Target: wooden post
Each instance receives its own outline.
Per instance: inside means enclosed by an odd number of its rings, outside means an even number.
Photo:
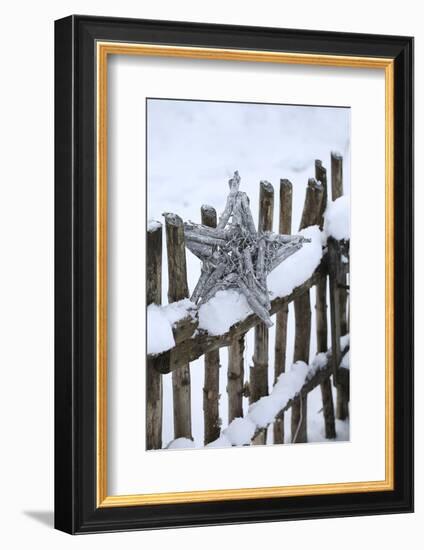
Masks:
[[[339,153],[333,152],[331,154],[331,164],[332,172],[331,176],[332,182],[332,200],[335,200],[343,195],[343,158]],[[346,284],[347,280],[345,274],[340,273],[339,282],[338,296],[340,312],[340,332],[342,336],[346,334],[348,330],[347,307],[347,297]],[[340,386],[337,391],[337,401],[336,414],[337,418],[342,420],[347,418],[348,414],[348,409],[349,395],[346,395],[346,391]]]
[[[317,352],[327,352],[328,348],[327,304],[327,276],[323,275],[316,286],[316,320],[317,342]],[[330,378],[320,383],[323,406],[323,410],[325,429],[325,437],[328,439],[334,439],[336,435],[334,409],[332,390]],[[323,184],[324,189],[319,222],[321,230],[324,224],[324,213],[327,206],[328,195],[327,186],[327,173],[320,160],[315,160],[315,178]]]
[[[147,359],[146,380],[146,449],[160,449],[162,446],[162,376],[154,367],[151,359]],[[162,277],[162,223],[156,222],[147,229],[147,274],[146,295],[147,305],[154,303],[159,305],[161,303]]]
[[[343,275],[341,260],[340,243],[331,237],[327,239],[328,249],[329,275],[330,281],[330,291],[331,325],[333,357],[333,376],[334,382],[337,388],[337,396],[336,417],[341,420],[345,420],[349,414],[349,392],[346,385],[343,384],[338,375],[341,355],[340,342],[340,338],[342,334],[341,309],[340,305],[341,291],[341,279]]]
[[[228,396],[228,423],[230,423],[234,418],[243,417],[243,403],[244,377],[244,350],[245,344],[244,335],[241,335],[239,338],[235,339],[228,349],[229,353],[227,390]]]
[[[340,343],[341,331],[340,306],[339,272],[339,244],[334,238],[329,237],[327,241],[328,253],[328,263],[330,286],[330,307],[331,329],[332,352],[333,368],[333,379],[336,386],[338,385],[337,374],[340,361],[341,351]]]
[[[287,328],[288,314],[289,308],[287,303],[276,315],[275,352],[274,375],[274,384],[277,380],[279,375],[285,372],[287,337]],[[280,203],[279,226],[279,232],[282,234],[291,234],[292,220],[292,185],[290,181],[286,179],[280,179]],[[279,444],[284,443],[284,412],[274,421],[274,444]]]
[[[183,222],[177,214],[165,213],[167,248],[168,270],[168,299],[169,303],[187,298],[189,294],[187,281],[186,260]],[[173,394],[174,420],[174,438],[184,437],[192,439],[191,422],[191,396],[190,365],[187,363],[172,372]]]
[[[331,154],[332,178],[332,200],[334,201],[343,195],[343,158],[339,153],[333,152]],[[340,281],[342,286],[340,290],[340,303],[341,325],[341,334],[345,335],[348,329],[347,310],[347,292],[345,288],[346,284],[346,278],[344,275]]]
[[[331,181],[332,199],[333,201],[343,195],[343,157],[339,153],[335,152],[331,152]]]
[[[310,295],[309,290],[294,300],[295,320],[295,331],[294,362],[300,361],[309,362],[311,327],[311,316]],[[308,183],[302,217],[299,230],[318,223],[321,211],[324,192],[324,187],[312,177]],[[292,406],[291,428],[292,443],[303,443],[307,442],[307,395]]]
[[[255,328],[255,339],[253,361],[254,366],[250,368],[250,391],[249,402],[253,403],[262,397],[268,395],[268,344],[269,336],[267,326],[261,322]],[[260,187],[258,232],[271,231],[273,223],[274,197],[274,190],[272,184],[266,181],[260,181]],[[253,440],[253,444],[266,444],[266,430],[263,430],[258,437]]]
[[[204,443],[205,445],[215,440],[219,437],[220,433],[219,404],[219,376],[220,360],[219,349],[206,353],[204,357],[205,363],[203,398],[204,426]],[[217,223],[217,216],[216,211],[212,206],[203,205],[201,208],[201,221],[203,225],[211,227],[216,227]]]

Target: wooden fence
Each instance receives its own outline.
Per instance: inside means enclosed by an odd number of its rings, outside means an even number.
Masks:
[[[248,396],[251,405],[269,393],[269,329],[257,315],[252,314],[232,326],[224,335],[214,336],[199,329],[196,316],[189,315],[172,326],[175,346],[168,351],[147,357],[146,416],[146,449],[162,449],[163,375],[172,372],[174,427],[174,438],[192,438],[190,362],[204,355],[203,413],[204,417],[204,444],[218,439],[221,431],[219,413],[220,390],[219,386],[220,348],[228,346],[227,386],[228,412],[228,425],[236,418],[243,417],[243,397]],[[329,237],[321,262],[309,279],[293,290],[290,295],[272,299],[270,315],[275,315],[276,324],[275,341],[274,384],[286,368],[287,331],[289,303],[293,303],[295,315],[294,362],[301,361],[310,365],[311,319],[311,290],[315,288],[315,304],[317,353],[326,354],[324,365],[305,380],[303,387],[280,410],[270,425],[256,430],[252,438],[252,444],[265,444],[268,429],[273,429],[273,443],[284,443],[284,412],[291,408],[291,442],[307,442],[307,397],[309,392],[319,385],[321,389],[326,439],[336,438],[335,418],[345,420],[349,413],[349,370],[341,367],[342,359],[348,348],[341,345],[341,337],[349,332],[348,297],[349,243]],[[180,217],[174,214],[165,214],[165,222],[168,274],[168,302],[175,302],[189,297],[187,278],[184,226]],[[315,177],[308,180],[299,230],[315,225],[322,229],[328,198],[327,172],[321,161],[315,160]],[[147,232],[147,303],[160,304],[162,291],[162,224],[157,223]],[[260,189],[258,231],[272,230],[274,207],[274,188],[267,182],[261,182]],[[292,230],[292,183],[282,178],[280,185],[279,233],[290,234]],[[343,195],[343,161],[340,155],[331,153],[331,199],[335,200]],[[255,330],[253,364],[249,369],[249,380],[245,382],[244,357],[246,332]],[[214,228],[218,222],[214,207],[202,206],[200,213],[202,224]],[[337,388],[337,402],[334,408],[332,384]],[[330,327],[328,327],[328,301],[330,308]]]

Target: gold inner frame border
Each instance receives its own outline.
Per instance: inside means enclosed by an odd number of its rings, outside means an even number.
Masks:
[[[97,324],[96,347],[96,378],[97,384],[96,437],[97,507],[112,507],[203,502],[248,499],[385,491],[394,490],[394,59],[381,58],[226,49],[96,41],[97,83],[96,96],[97,106],[96,119],[97,141],[96,155],[97,221],[96,225],[97,239],[96,269],[97,277],[96,316]],[[207,490],[197,491],[120,495],[108,496],[107,491],[107,64],[109,55],[129,55],[223,60],[359,68],[383,69],[385,74],[385,321],[385,480],[321,484]]]

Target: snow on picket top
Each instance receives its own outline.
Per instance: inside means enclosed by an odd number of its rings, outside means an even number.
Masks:
[[[150,232],[156,231],[158,229],[162,227],[162,223],[153,219],[149,219],[147,225],[147,231]]]
[[[322,256],[321,236],[318,226],[307,227],[299,233],[312,240],[310,243],[305,243],[301,249],[278,266],[268,277],[268,286],[272,299],[289,295],[297,287],[304,283],[313,273],[320,263]],[[244,296],[235,290],[224,290],[219,292],[205,304],[201,305],[198,311],[199,329],[205,330],[212,335],[220,335],[225,333],[236,323],[246,318],[252,311]],[[172,348],[175,344],[172,327],[175,323],[194,311],[195,306],[188,298],[165,306],[150,305],[147,309],[148,331],[148,354],[159,354]]]
[[[324,230],[327,236],[331,236],[337,240],[350,240],[350,205],[349,196],[344,195],[333,201],[328,203],[325,215]]]

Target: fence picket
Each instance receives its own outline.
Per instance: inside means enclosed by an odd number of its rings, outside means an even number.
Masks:
[[[328,348],[327,299],[327,276],[325,273],[320,279],[316,286],[316,322],[317,344],[317,353],[326,352]],[[336,434],[333,397],[331,383],[330,379],[326,379],[321,384],[321,390],[325,430],[325,437],[328,439],[334,439]],[[315,160],[315,178],[324,186],[324,191],[319,221],[321,231],[324,224],[324,213],[327,206],[328,197],[327,178],[327,173],[320,160]]]
[[[146,449],[160,449],[162,445],[162,376],[154,367],[152,359],[148,357],[146,367]],[[147,305],[154,303],[161,304],[162,278],[162,224],[158,222],[151,227],[147,232],[147,282],[146,295]]]
[[[220,431],[219,406],[219,375],[220,361],[219,348],[206,353],[204,357],[205,365],[204,379],[203,398],[204,426],[204,443],[205,445],[213,441],[219,437]],[[201,221],[203,225],[211,227],[216,227],[217,223],[217,215],[216,210],[212,207],[204,204],[201,208]]]
[[[168,299],[169,303],[189,297],[187,278],[185,244],[183,225],[182,219],[175,214],[165,213],[165,219],[167,246],[168,272]],[[183,437],[192,439],[191,420],[191,397],[190,364],[186,363],[172,373],[173,399],[174,421],[174,438],[178,438]]]
[[[308,289],[304,294],[294,300],[295,319],[295,329],[294,362],[301,361],[309,363],[310,342],[311,332],[311,317],[310,294]],[[304,206],[299,230],[318,223],[321,210],[324,193],[324,187],[312,177],[308,182],[306,193]],[[307,442],[307,396],[303,396],[292,406],[291,427],[291,435],[293,443],[302,443]]]
[[[269,334],[267,326],[261,322],[255,328],[255,339],[253,361],[253,367],[250,367],[250,391],[249,402],[252,403],[264,396],[268,395],[268,350]],[[259,208],[258,231],[259,233],[272,230],[274,205],[274,190],[272,184],[266,181],[260,181],[260,187]],[[253,444],[266,444],[266,431],[264,430],[253,440]]]
[[[332,200],[334,201],[343,195],[343,158],[339,153],[333,152],[331,154],[331,164],[332,172],[331,176],[332,182]],[[340,316],[340,332],[341,336],[347,334],[348,330],[347,303],[346,274],[340,273],[338,296],[339,300]],[[338,419],[344,420],[348,415],[348,409],[349,395],[346,395],[346,391],[341,387],[337,391],[337,398],[336,415]]]
[[[229,356],[228,361],[227,386],[228,400],[228,424],[235,418],[243,416],[243,400],[244,378],[244,358],[245,338],[244,334],[239,337],[236,337],[228,349]]]
[[[276,315],[275,350],[274,377],[274,384],[279,375],[285,371],[287,339],[287,328],[289,305],[285,304],[284,306]],[[293,196],[292,183],[286,179],[280,179],[280,201],[279,224],[279,232],[282,234],[291,234],[292,222],[292,202]],[[284,412],[276,420],[273,427],[274,435],[274,443],[284,443]]]

